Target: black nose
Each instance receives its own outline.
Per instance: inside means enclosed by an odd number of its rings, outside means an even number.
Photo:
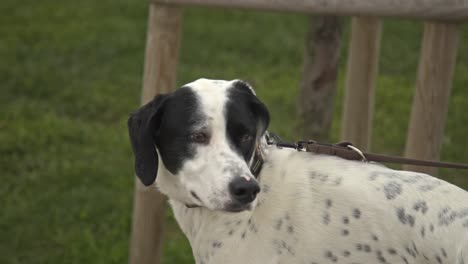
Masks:
[[[247,180],[243,177],[239,177],[235,179],[229,184],[229,190],[233,199],[238,202],[239,202],[243,204],[247,204],[255,200],[256,196],[259,192],[260,188],[257,182],[253,179]]]

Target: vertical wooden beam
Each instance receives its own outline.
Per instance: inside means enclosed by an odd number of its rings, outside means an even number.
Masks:
[[[449,103],[449,99],[456,59],[459,36],[458,25],[427,22],[425,24],[416,87],[412,108],[405,152],[405,157],[433,160],[438,160],[440,156],[440,150],[443,138],[443,134],[448,107]],[[404,166],[405,169],[427,173],[432,175],[436,175],[438,169],[425,167],[409,166]]]
[[[182,13],[180,8],[154,4],[150,4],[149,9],[148,27],[147,36],[143,82],[143,88],[141,102],[144,104],[149,101],[158,93],[166,93],[172,90],[176,87],[176,71],[178,59],[182,21]],[[161,246],[165,204],[166,199],[153,187],[146,187],[136,178],[135,183],[134,205],[130,252],[129,261],[130,264],[155,264],[159,263]]]
[[[299,89],[299,94],[297,100],[297,104],[298,122],[297,126],[298,136],[305,139],[312,139],[320,141],[328,141],[333,114],[337,75],[340,56],[340,51],[343,23],[343,17],[327,16],[309,16],[309,28],[306,36],[302,77]]]
[[[374,94],[376,78],[378,71],[378,61],[380,48],[381,32],[381,22],[379,18],[367,17],[352,17],[351,40],[348,57],[343,114],[341,139],[344,141],[350,141],[359,148],[366,151],[370,148],[371,134],[374,104]]]

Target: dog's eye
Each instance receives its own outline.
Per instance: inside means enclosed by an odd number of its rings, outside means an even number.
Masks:
[[[208,137],[206,133],[202,132],[198,132],[190,135],[190,140],[195,143],[205,144],[208,143]]]
[[[245,142],[249,142],[253,139],[252,135],[246,134],[244,134],[241,139],[241,140],[244,144]]]

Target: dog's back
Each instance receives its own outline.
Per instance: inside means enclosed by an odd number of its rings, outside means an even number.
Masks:
[[[234,214],[211,211],[204,209],[188,209],[174,201],[177,219],[193,245],[199,245],[193,249],[198,263],[423,263],[465,263],[468,246],[468,193],[458,187],[424,174],[391,170],[380,165],[345,160],[337,158],[271,147],[259,180],[262,189],[254,211]]]

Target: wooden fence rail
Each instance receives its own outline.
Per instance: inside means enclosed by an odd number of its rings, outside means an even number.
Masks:
[[[468,21],[468,0],[420,0],[416,1],[386,0],[361,0],[357,1],[343,0],[149,0],[153,3],[188,6],[207,6],[229,8],[240,8],[262,10],[286,12],[309,13],[325,15],[348,16],[396,17],[412,19],[435,20],[457,22]]]

